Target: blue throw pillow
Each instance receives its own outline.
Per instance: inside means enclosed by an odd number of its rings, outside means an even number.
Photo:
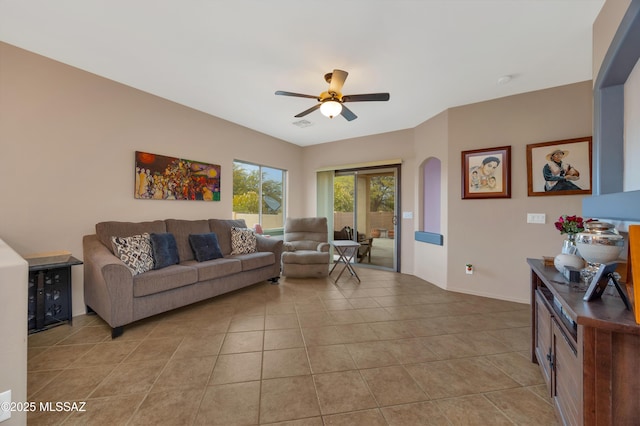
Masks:
[[[154,269],[159,269],[179,263],[179,258],[176,240],[173,234],[169,233],[151,233],[150,236],[151,243],[154,260]]]
[[[199,262],[220,258],[224,257],[223,256],[217,237],[216,233],[209,233],[205,234],[189,234],[189,242],[194,253],[196,260]]]

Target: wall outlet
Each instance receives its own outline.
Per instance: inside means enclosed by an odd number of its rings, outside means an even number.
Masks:
[[[5,412],[5,408],[10,408],[11,400],[11,390],[7,390],[7,391],[0,393],[0,423],[11,418],[11,411],[8,409]]]

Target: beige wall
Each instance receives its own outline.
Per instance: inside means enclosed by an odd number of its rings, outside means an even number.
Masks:
[[[446,235],[448,268],[447,289],[523,302],[529,302],[529,271],[525,261],[527,257],[539,258],[544,255],[553,256],[559,252],[563,238],[552,224],[561,214],[581,214],[581,195],[527,197],[526,144],[589,136],[592,132],[592,90],[591,81],[580,83],[454,108],[449,111],[449,127],[448,152],[451,167],[447,169],[448,181],[448,231]],[[459,161],[461,151],[502,146],[511,145],[512,194],[510,199],[482,199],[462,200],[460,196],[461,178]],[[546,213],[545,225],[526,223],[526,213]],[[472,275],[466,275],[464,269],[465,263],[472,263],[476,272]]]
[[[316,215],[316,170],[325,167],[402,158],[401,212],[412,212],[413,219],[401,219],[401,271],[415,274],[445,288],[520,301],[529,300],[524,288],[510,284],[514,277],[526,278],[525,257],[554,254],[561,239],[550,226],[525,225],[526,212],[547,213],[548,223],[562,213],[580,212],[580,197],[526,197],[525,144],[581,136],[591,134],[591,94],[589,85],[584,83],[454,108],[412,129],[302,148],[1,43],[3,65],[0,76],[3,156],[13,159],[0,172],[3,182],[16,182],[5,187],[6,199],[17,201],[2,204],[0,215],[3,225],[1,236],[21,254],[67,248],[80,257],[82,235],[93,232],[95,223],[104,220],[141,220],[171,217],[183,218],[230,217],[232,184],[230,173],[234,158],[289,169],[289,215]],[[135,149],[222,164],[222,200],[216,203],[177,201],[134,200],[132,194],[133,154]],[[513,145],[513,195],[511,200],[460,200],[459,151],[501,145]],[[430,156],[442,160],[443,196],[442,213],[445,242],[444,247],[415,243],[413,234],[420,224],[419,167]],[[83,313],[82,267],[73,268],[74,315]],[[527,236],[540,237],[540,243],[510,243],[512,236]],[[477,273],[472,276],[462,275],[464,263],[475,263]],[[504,228],[509,228],[508,238],[502,238]],[[513,260],[495,253],[509,253]],[[473,221],[467,210],[473,208]]]
[[[392,158],[402,158],[402,189],[401,212],[413,212],[413,219],[402,219],[401,272],[416,275],[441,287],[456,291],[529,303],[529,273],[525,258],[558,254],[563,239],[552,224],[562,214],[581,214],[581,196],[527,197],[526,144],[573,138],[592,135],[592,96],[591,81],[579,83],[450,109],[413,129],[309,147],[304,150],[304,174],[309,201],[315,200],[315,169]],[[461,200],[460,152],[466,150],[494,147],[512,145],[512,199]],[[443,174],[442,214],[444,246],[436,246],[414,241],[414,233],[420,227],[420,183],[419,168],[430,156],[441,159]],[[526,213],[544,213],[548,216],[546,225],[526,224]],[[463,268],[467,262],[475,265],[475,275],[466,275]],[[315,215],[315,205],[308,203],[307,215]]]
[[[440,204],[441,208],[441,231],[444,236],[444,245],[441,246],[414,241],[414,255],[415,275],[443,288],[447,288],[447,270],[448,258],[447,249],[449,245],[447,230],[449,222],[448,215],[448,204],[449,190],[447,170],[451,167],[459,169],[458,156],[449,157],[448,143],[449,133],[448,125],[449,111],[445,111],[415,128],[414,139],[416,165],[418,169],[430,158],[438,158],[441,162],[441,181],[442,187]],[[417,175],[413,185],[415,189],[414,202],[417,207],[413,223],[413,232],[421,230],[422,218],[420,208],[423,204],[422,192],[423,188],[421,174],[417,171]],[[454,197],[460,192],[454,192]]]
[[[580,212],[580,196],[526,197],[525,144],[591,134],[591,92],[584,83],[452,109],[410,130],[303,149],[161,99],[0,43],[0,151],[4,165],[0,170],[3,199],[0,205],[0,237],[22,254],[66,248],[81,256],[81,235],[92,232],[95,222],[102,220],[139,220],[172,217],[180,218],[225,217],[231,216],[231,165],[234,158],[289,169],[289,215],[315,215],[315,167],[402,157],[402,211],[412,211],[415,219],[402,221],[403,270],[455,290],[527,302],[529,273],[524,258],[556,254],[562,239],[551,223],[562,213]],[[144,150],[222,164],[222,200],[218,203],[141,201],[132,199],[133,150]],[[512,144],[513,195],[511,200],[460,200],[460,150]],[[418,167],[428,157],[438,157],[442,162],[444,190],[442,197],[444,248],[413,242],[413,232],[419,228],[419,198]],[[616,12],[617,19],[598,19],[594,28],[594,75],[617,27],[621,14]],[[81,267],[74,267],[74,314],[83,313]],[[15,374],[26,389],[26,365],[10,362],[0,365],[0,375]],[[23,341],[20,350],[27,351],[22,325],[1,334],[10,341]],[[547,213],[547,225],[526,225],[526,212]],[[603,10],[626,10],[630,0],[608,0]],[[467,277],[462,270],[467,261],[476,264],[476,274]],[[9,290],[8,298],[24,299],[20,291]]]
[[[553,222],[562,214],[580,214],[582,196],[527,197],[526,145],[530,144],[592,135],[592,94],[590,81],[450,109],[415,128],[415,162],[418,166],[433,156],[442,161],[442,231],[445,245],[438,246],[414,242],[415,275],[449,290],[529,303],[529,273],[525,258],[558,254],[563,237],[554,229]],[[510,199],[461,200],[461,151],[499,146],[512,146],[512,195]],[[546,225],[526,224],[526,213],[546,213]],[[420,197],[421,183],[418,176],[414,184],[416,191],[416,206],[423,205]],[[464,273],[466,263],[473,263],[475,271],[472,276]],[[415,221],[415,230],[419,230],[420,218],[417,214]]]
[[[0,236],[20,254],[67,249],[82,259],[82,235],[94,232],[94,223],[106,220],[134,221],[167,218],[195,219],[213,217],[230,218],[232,213],[232,161],[238,159],[285,169],[294,177],[301,173],[302,148],[74,68],[0,42],[0,139],[3,164],[0,173],[3,200],[0,204]],[[137,200],[133,198],[134,153],[137,150],[221,164],[221,202]],[[73,267],[73,315],[84,313],[82,267]],[[288,181],[290,215],[300,214],[304,205],[299,178]]]
[[[304,159],[303,176],[306,206],[305,214],[311,216],[316,215],[316,171],[319,169],[359,163],[375,162],[400,158],[402,162],[401,171],[401,190],[400,212],[410,212],[414,212],[414,197],[415,191],[414,184],[416,177],[416,166],[413,142],[413,129],[370,136],[305,147],[303,155]],[[413,237],[414,227],[412,219],[401,219],[402,214],[400,213],[401,229],[400,241],[402,254],[401,263],[401,271],[413,275]]]

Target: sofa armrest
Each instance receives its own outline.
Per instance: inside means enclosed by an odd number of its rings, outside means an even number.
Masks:
[[[133,322],[133,276],[131,272],[120,259],[113,254],[105,245],[101,243],[96,235],[87,235],[83,237],[84,287],[84,295],[85,303],[113,328]]]
[[[270,251],[276,253],[280,251],[281,253],[283,245],[283,241],[279,239],[273,238],[268,238],[264,236],[260,235],[256,235],[256,250],[262,252],[266,251]]]
[[[273,273],[274,278],[280,276],[280,270],[281,260],[283,249],[283,241],[279,239],[273,238],[268,238],[261,235],[256,235],[256,249],[261,252],[268,251],[273,252],[275,257]]]

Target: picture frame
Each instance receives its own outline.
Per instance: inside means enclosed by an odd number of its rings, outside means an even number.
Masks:
[[[214,164],[145,152],[135,151],[134,185],[134,199],[220,201],[220,182],[221,166]]]
[[[601,264],[592,279],[587,289],[583,298],[584,301],[592,301],[600,298],[606,289],[611,279],[611,274],[617,269],[617,263],[611,263],[609,264]]]
[[[605,264],[601,264],[598,269],[585,293],[583,300],[586,301],[593,301],[602,297],[610,282],[614,285],[627,310],[632,310],[631,304],[626,294],[615,277],[614,273],[618,265],[616,262]]]
[[[527,145],[527,174],[528,196],[545,196],[587,194],[592,194],[592,136],[532,144]]]
[[[511,146],[502,146],[500,147],[461,151],[462,199],[511,198]]]

